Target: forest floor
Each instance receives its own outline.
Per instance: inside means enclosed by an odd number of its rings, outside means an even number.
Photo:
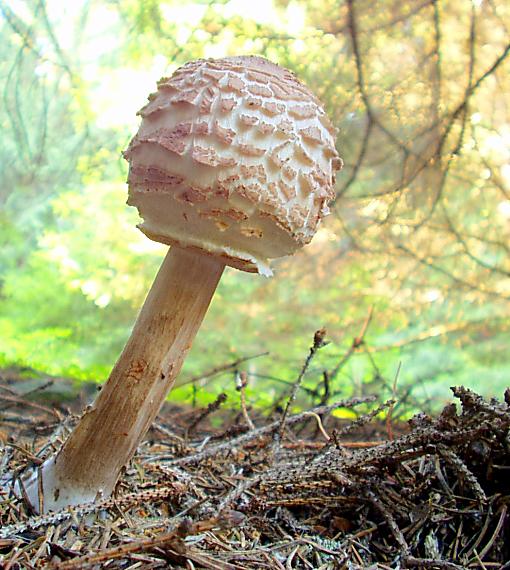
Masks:
[[[202,410],[166,405],[119,482],[113,497],[100,503],[38,516],[5,485],[0,498],[0,560],[2,569],[41,568],[70,569],[90,568],[277,569],[433,568],[442,569],[510,567],[510,389],[498,400],[487,401],[465,388],[453,388],[453,402],[434,418],[420,413],[408,423],[392,422],[390,412],[382,422],[380,410],[391,410],[392,402],[380,403],[368,398],[355,398],[323,405],[295,414],[278,412],[266,418],[240,404],[239,410],[223,409],[219,401]],[[14,383],[0,383],[0,474],[6,480],[31,465],[36,465],[57,448],[78,417],[72,411],[20,395]],[[334,410],[360,410],[355,421],[346,421],[334,416]]]

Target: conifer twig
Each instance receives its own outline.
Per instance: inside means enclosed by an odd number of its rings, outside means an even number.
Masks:
[[[312,346],[310,347],[308,355],[298,377],[292,387],[291,392],[282,416],[278,430],[274,433],[274,439],[277,445],[283,436],[285,425],[290,408],[296,397],[297,391],[310,364],[318,350],[328,343],[325,341],[326,331],[323,327],[315,332]]]

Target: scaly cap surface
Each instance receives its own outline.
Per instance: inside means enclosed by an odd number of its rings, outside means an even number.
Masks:
[[[124,154],[129,163],[129,204],[137,207],[144,221],[139,227],[149,238],[165,243],[201,249],[242,270],[270,274],[269,259],[291,254],[312,239],[321,218],[328,213],[327,203],[334,198],[334,174],[342,165],[335,148],[335,131],[317,98],[293,73],[257,55],[193,61],[180,68],[170,77],[159,80],[157,92],[149,96],[149,103],[138,112],[142,117],[141,127]]]

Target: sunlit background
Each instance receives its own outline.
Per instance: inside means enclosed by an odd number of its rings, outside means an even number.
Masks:
[[[312,244],[293,257],[275,262],[276,276],[271,280],[228,269],[182,373],[175,398],[208,402],[221,391],[235,389],[235,368],[248,372],[250,402],[264,406],[281,396],[299,372],[316,329],[325,326],[331,343],[320,351],[307,375],[301,397],[313,400],[356,394],[398,394],[401,412],[439,405],[449,398],[449,386],[464,384],[487,395],[500,394],[509,383],[510,267],[510,110],[509,51],[510,6],[502,0],[440,1],[250,1],[94,0],[88,1],[0,0],[0,124],[0,368],[23,367],[64,378],[103,381],[121,350],[165,250],[136,231],[137,212],[126,206],[126,165],[120,155],[139,125],[136,114],[160,78],[192,58],[257,53],[291,69],[319,95],[338,129],[338,149],[346,164],[337,181],[338,199]],[[235,360],[268,353],[195,383],[186,383]],[[74,383],[58,382],[63,394]]]

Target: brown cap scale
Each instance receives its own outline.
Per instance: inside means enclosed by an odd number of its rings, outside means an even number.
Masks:
[[[311,240],[321,219],[327,212],[327,202],[333,198],[334,172],[341,166],[334,144],[334,130],[316,97],[290,72],[258,56],[192,61],[158,83],[158,90],[141,111],[141,127],[124,154],[129,162],[129,203],[137,207],[142,218],[141,230],[150,238],[171,245],[134,326],[132,334],[94,404],[88,408],[59,452],[19,480],[16,487],[38,513],[93,501],[110,495],[122,470],[132,456],[170,390],[203,319],[226,264],[246,271],[270,274],[269,259],[290,254]]]
[[[260,57],[246,56],[191,62],[177,70],[170,78],[163,78],[148,103],[140,112],[143,122],[124,155],[130,163],[129,180],[129,204],[137,207],[144,222],[138,227],[153,240],[185,247],[196,247],[221,258],[229,265],[251,272],[269,273],[269,259],[291,254],[312,239],[321,217],[328,213],[327,203],[333,198],[334,174],[340,163],[334,144],[335,131],[317,98],[290,72]]]

